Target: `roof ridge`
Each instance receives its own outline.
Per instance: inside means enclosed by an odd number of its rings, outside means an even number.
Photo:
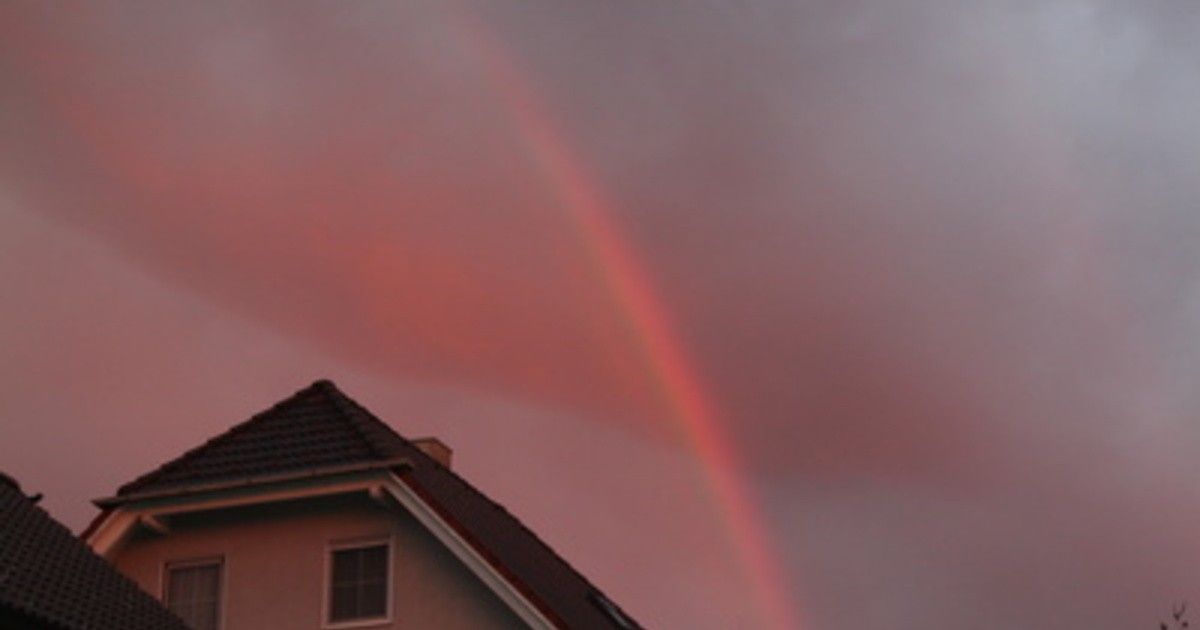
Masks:
[[[366,421],[373,420],[386,428],[388,432],[407,443],[405,439],[376,417],[368,410],[339,389],[331,380],[323,379],[313,384],[313,388],[321,392],[325,397],[341,414],[348,425],[364,442],[376,457],[384,458],[389,455],[366,429],[363,425],[365,416]]]

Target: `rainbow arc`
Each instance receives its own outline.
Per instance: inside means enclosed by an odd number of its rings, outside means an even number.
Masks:
[[[523,73],[495,34],[478,19],[459,9],[452,18],[478,59],[497,98],[529,149],[537,166],[588,253],[593,270],[621,312],[672,416],[703,468],[703,473],[724,519],[732,547],[754,596],[764,630],[793,630],[799,626],[768,531],[742,474],[738,459],[695,370],[650,277],[612,217],[611,206],[538,95],[529,76]]]

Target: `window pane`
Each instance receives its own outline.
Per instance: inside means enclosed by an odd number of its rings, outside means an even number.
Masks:
[[[387,596],[386,585],[384,581],[364,583],[360,588],[360,615],[364,617],[377,617],[386,615],[386,600]]]
[[[357,618],[357,611],[356,590],[354,586],[334,586],[332,591],[331,616],[331,621],[339,621]]]
[[[220,563],[177,567],[168,567],[167,607],[182,619],[187,625],[195,630],[216,630],[219,607],[220,573]]]
[[[388,544],[365,547],[335,550],[332,554],[330,605],[330,621],[344,621],[360,619],[385,617],[387,613],[389,550]]]
[[[192,569],[194,576],[195,599],[199,602],[216,602],[218,597],[219,579],[219,569],[218,565],[207,565]]]
[[[381,581],[386,579],[387,573],[387,546],[378,546],[360,550],[362,557],[362,563],[360,577],[364,580],[374,580]]]
[[[351,584],[355,582],[357,578],[359,570],[359,563],[358,550],[344,550],[333,553],[333,569],[332,580],[335,585],[346,584]]]

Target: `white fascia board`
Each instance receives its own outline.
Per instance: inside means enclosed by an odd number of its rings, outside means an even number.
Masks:
[[[412,465],[408,458],[400,457],[386,460],[327,466],[313,469],[304,469],[280,473],[248,476],[209,482],[202,482],[164,489],[133,493],[125,496],[119,495],[98,499],[93,502],[103,508],[119,506],[128,503],[164,499],[169,499],[249,487],[259,487],[272,484],[317,479],[322,479],[354,473],[385,470]]]
[[[138,515],[119,508],[112,511],[104,518],[103,522],[92,531],[84,541],[97,555],[111,560],[111,555],[119,546],[123,544],[138,523]]]
[[[358,475],[338,481],[312,479],[262,486],[245,486],[207,493],[130,502],[114,509],[88,536],[85,541],[99,555],[108,558],[126,541],[135,528],[144,522],[161,524],[163,518],[174,515],[237,507],[361,492],[368,493],[377,492],[383,480],[377,473]]]
[[[382,487],[444,545],[515,613],[533,630],[554,630],[558,627],[553,623],[523,594],[448,523],[401,479],[392,472]]]
[[[125,509],[133,509],[157,517],[168,517],[173,515],[294,500],[370,491],[381,483],[377,475],[333,482],[316,480],[308,482],[282,484],[277,486],[242,487],[237,489],[203,495],[194,495],[175,501],[150,502],[126,505]]]

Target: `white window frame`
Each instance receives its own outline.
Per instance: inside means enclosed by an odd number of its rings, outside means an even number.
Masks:
[[[393,612],[395,584],[394,580],[395,548],[391,534],[330,541],[326,546],[324,556],[322,611],[321,628],[332,629],[357,628],[388,625],[392,623],[394,616]],[[384,616],[338,621],[331,621],[333,589],[333,557],[335,552],[363,548],[381,546],[386,546],[386,565],[385,612]]]
[[[216,566],[218,575],[217,596],[216,629],[220,630],[225,627],[225,614],[227,599],[227,570],[225,557],[220,555],[214,555],[180,560],[168,560],[161,565],[160,580],[160,589],[163,606],[169,608],[169,595],[171,571],[175,569],[186,569],[207,566]]]

